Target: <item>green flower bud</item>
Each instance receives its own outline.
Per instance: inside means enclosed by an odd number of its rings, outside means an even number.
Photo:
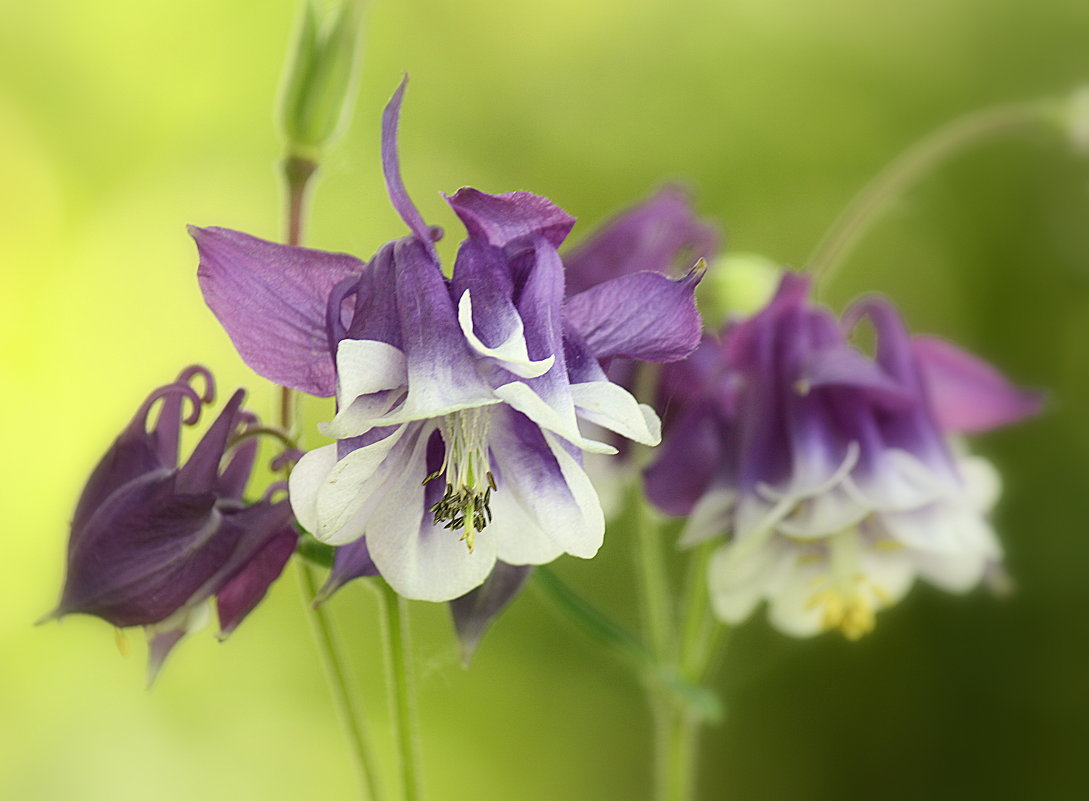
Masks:
[[[764,306],[774,293],[783,269],[776,263],[758,254],[733,253],[718,258],[708,270],[697,291],[697,301],[706,328],[713,331],[719,329],[729,318],[751,315]]]
[[[318,153],[343,127],[350,114],[362,44],[362,0],[341,0],[335,14],[323,24],[315,0],[305,0],[291,63],[286,75],[280,107],[280,120],[292,154],[316,161]]]

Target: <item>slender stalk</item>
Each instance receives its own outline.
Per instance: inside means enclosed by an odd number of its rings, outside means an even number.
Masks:
[[[630,502],[634,518],[636,568],[640,593],[641,611],[646,641],[659,665],[670,665],[675,659],[674,608],[670,590],[667,569],[662,547],[660,527],[657,519],[643,496],[640,484],[635,484],[631,491]]]
[[[354,703],[348,679],[346,661],[337,644],[334,628],[325,606],[313,607],[311,602],[318,592],[318,584],[312,567],[301,559],[295,559],[301,591],[309,622],[321,655],[329,688],[348,741],[357,768],[362,800],[367,801],[378,801],[382,796],[376,780],[376,761],[364,725],[364,714],[359,704]]]
[[[1037,101],[988,108],[957,119],[927,136],[898,156],[855,196],[822,239],[806,263],[814,278],[828,281],[876,219],[911,186],[950,158],[980,142],[1052,119],[1052,105]]]
[[[655,801],[693,801],[696,797],[697,758],[699,742],[700,722],[692,713],[674,704],[662,703],[656,715],[656,733],[659,744],[657,765],[658,771],[655,786]]]
[[[400,760],[402,783],[402,801],[419,801],[423,797],[420,779],[420,756],[415,723],[415,709],[414,680],[410,658],[411,651],[407,609],[407,602],[385,583],[375,582],[381,593],[388,665],[387,673],[390,678],[394,723]]]
[[[302,242],[304,225],[306,204],[310,182],[317,170],[317,163],[309,159],[294,155],[286,157],[282,164],[282,170],[286,191],[286,217],[287,245],[300,246]],[[296,410],[295,393],[290,387],[280,387],[280,427],[290,435],[295,431]]]
[[[363,801],[379,801],[382,797],[377,782],[376,759],[366,731],[362,706],[354,703],[348,680],[346,662],[337,641],[335,630],[325,605],[313,606],[319,587],[313,568],[304,558],[295,558],[305,608],[325,667],[326,677],[338,715],[342,722],[357,769]],[[282,164],[286,193],[286,216],[287,244],[297,246],[301,244],[308,186],[318,167],[314,161],[290,155]],[[279,417],[280,429],[262,429],[262,433],[270,433],[281,437],[284,443],[294,447],[296,408],[294,389],[281,385],[280,390]]]

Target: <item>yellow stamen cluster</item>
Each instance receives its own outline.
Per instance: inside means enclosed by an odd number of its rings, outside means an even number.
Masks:
[[[883,588],[870,579],[858,569],[860,545],[860,533],[855,529],[848,529],[833,536],[828,540],[830,572],[813,580],[823,587],[812,596],[806,605],[807,609],[821,609],[821,625],[824,630],[838,629],[847,639],[854,641],[873,631],[875,624],[875,613],[879,608],[890,604],[891,600]]]

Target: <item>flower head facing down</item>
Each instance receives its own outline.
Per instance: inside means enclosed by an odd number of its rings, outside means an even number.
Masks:
[[[709,583],[716,612],[725,622],[738,623],[766,598],[772,623],[789,634],[806,635],[834,627],[853,639],[872,629],[875,611],[901,598],[917,575],[949,591],[966,591],[1000,563],[1001,551],[985,515],[997,495],[997,477],[988,463],[963,453],[947,434],[1009,423],[1036,412],[1040,398],[1014,389],[994,369],[939,339],[910,338],[892,304],[876,297],[857,302],[840,322],[826,309],[808,302],[808,279],[787,273],[770,303],[753,317],[727,328],[720,343],[707,340],[690,362],[667,371],[666,384],[677,392],[678,413],[658,462],[647,472],[648,495],[668,513],[690,513],[683,542],[691,544],[725,533],[729,539],[713,556]],[[850,343],[849,332],[867,318],[876,332],[876,350],[872,359]]]
[[[383,164],[389,195],[411,233],[381,247],[370,261],[273,244],[221,229],[193,229],[201,255],[200,279],[207,300],[252,368],[273,380],[315,394],[336,394],[338,412],[321,430],[338,442],[307,453],[292,474],[289,494],[300,523],[321,541],[355,549],[345,563],[362,572],[373,566],[403,596],[439,602],[460,597],[483,582],[498,561],[511,565],[542,564],[564,553],[590,558],[600,546],[605,526],[600,505],[581,465],[581,452],[613,452],[613,447],[583,437],[578,422],[583,419],[649,445],[660,441],[656,414],[606,377],[600,362],[616,355],[659,362],[682,358],[698,344],[700,326],[693,299],[698,273],[674,281],[659,273],[635,273],[566,298],[564,268],[557,251],[576,221],[547,199],[523,191],[492,195],[465,187],[446,199],[467,230],[449,279],[444,276],[433,245],[438,232],[423,221],[401,181],[395,140],[404,83],[387,106],[383,119]]]
[[[241,409],[244,391],[233,394],[184,464],[178,462],[180,427],[198,423],[202,407],[214,399],[214,381],[205,368],[189,367],[174,382],[153,391],[95,468],[76,507],[69,543],[67,575],[60,602],[52,617],[81,613],[97,616],[119,627],[144,625],[150,640],[150,676],[154,676],[169,651],[185,634],[207,620],[207,601],[215,597],[222,636],[229,634],[261,599],[295,548],[296,536],[288,503],[264,498],[250,505],[241,498],[255,460],[257,440],[236,438],[257,419]],[[162,404],[155,424],[148,430],[147,419],[154,404]],[[201,394],[190,383],[199,376],[205,383]],[[182,417],[184,403],[190,405],[189,415]]]

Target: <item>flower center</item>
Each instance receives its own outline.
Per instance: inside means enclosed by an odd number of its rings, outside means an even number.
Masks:
[[[462,531],[461,541],[465,542],[469,552],[473,551],[475,534],[483,529],[491,522],[490,497],[496,486],[490,468],[487,437],[489,425],[489,415],[486,409],[475,408],[453,413],[445,416],[440,423],[439,430],[445,446],[445,457],[439,469],[425,478],[424,484],[445,475],[446,487],[443,497],[429,508],[436,524],[445,523],[445,528]]]
[[[856,641],[873,630],[875,623],[875,613],[880,606],[889,604],[887,593],[877,584],[866,576],[859,566],[860,536],[856,529],[848,529],[831,537],[828,542],[830,572],[819,580],[824,586],[809,599],[807,608],[820,608],[822,613],[822,629],[837,629],[849,640]]]

